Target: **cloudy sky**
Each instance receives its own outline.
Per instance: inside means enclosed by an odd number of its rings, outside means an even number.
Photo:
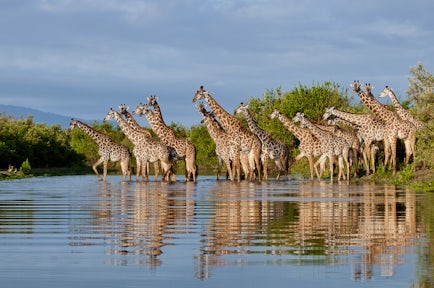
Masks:
[[[430,73],[434,68],[434,0],[361,1],[339,0],[320,1],[298,0],[107,0],[0,0],[0,103],[28,107],[78,118],[102,120],[109,108],[124,103],[132,108],[151,95],[157,95],[166,122],[173,122],[188,126],[200,123],[200,117],[191,99],[201,84],[230,112],[241,102],[253,97],[258,98],[268,89],[279,87],[289,91],[299,83],[310,85],[332,80],[346,87],[355,79],[373,84],[377,95],[385,84],[391,86],[401,98],[405,99],[410,68],[421,62]]]

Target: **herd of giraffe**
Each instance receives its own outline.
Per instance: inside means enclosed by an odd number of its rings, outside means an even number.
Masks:
[[[269,118],[280,120],[281,124],[299,140],[299,153],[293,160],[297,161],[304,157],[308,159],[311,179],[314,180],[314,170],[318,179],[322,178],[327,160],[329,161],[330,179],[333,183],[334,163],[338,168],[337,180],[349,180],[351,167],[355,167],[353,176],[357,175],[359,160],[363,164],[367,175],[375,171],[375,155],[378,149],[377,143],[382,140],[384,149],[384,165],[396,172],[396,148],[398,139],[403,140],[405,147],[405,163],[407,164],[415,153],[416,132],[423,127],[422,123],[413,117],[407,110],[402,107],[392,89],[386,86],[378,97],[390,97],[395,108],[394,112],[379,102],[371,93],[372,87],[367,83],[364,90],[358,81],[353,81],[352,89],[373,113],[367,114],[355,114],[338,110],[333,107],[327,108],[323,116],[328,125],[314,123],[305,117],[303,113],[298,112],[292,120],[275,109]],[[287,175],[289,168],[289,150],[283,143],[272,138],[270,134],[259,127],[247,105],[241,103],[234,112],[243,116],[247,123],[247,128],[238,117],[229,113],[201,86],[194,96],[192,102],[199,102],[196,106],[208,131],[216,146],[215,152],[218,156],[219,164],[217,175],[218,181],[221,171],[221,166],[225,164],[230,181],[240,181],[242,172],[246,180],[268,180],[268,161],[274,161],[278,173],[276,179],[283,175]],[[111,108],[103,120],[115,119],[121,130],[134,146],[132,151],[136,160],[136,181],[149,181],[149,163],[154,164],[155,180],[162,168],[162,181],[176,181],[176,175],[173,168],[174,160],[185,160],[185,181],[196,181],[197,174],[196,155],[196,148],[190,140],[177,136],[174,130],[166,125],[155,96],[150,96],[146,104],[141,103],[130,113],[126,105],[120,105],[118,112]],[[103,180],[106,181],[108,161],[120,161],[123,180],[131,180],[130,159],[131,155],[128,147],[114,141],[107,135],[98,131],[81,121],[72,119],[68,130],[78,127],[97,143],[100,159],[91,167],[99,178],[97,166],[103,162]],[[148,130],[140,126],[134,118],[133,114],[145,117],[158,138],[154,138]],[[335,124],[343,124],[352,129],[342,129]],[[211,110],[207,110],[204,101]]]

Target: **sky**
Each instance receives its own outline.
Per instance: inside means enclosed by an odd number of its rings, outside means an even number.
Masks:
[[[434,0],[361,1],[343,0],[314,1],[306,0],[152,0],[148,1],[128,0],[0,0],[0,103],[31,108],[81,119],[102,120],[110,108],[125,104],[132,109],[151,95],[157,95],[166,124],[173,122],[186,126],[199,125],[201,117],[191,99],[202,84],[229,113],[241,102],[247,102],[251,97],[260,98],[265,91],[279,87],[288,92],[300,84],[310,86],[330,80],[346,88],[355,80],[372,83],[376,96],[386,84],[393,88],[400,99],[405,99],[410,69],[421,63],[430,73],[434,68]],[[145,119],[139,119],[140,124],[150,127]]]

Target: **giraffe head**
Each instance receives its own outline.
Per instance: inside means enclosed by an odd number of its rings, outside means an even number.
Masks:
[[[208,94],[209,96],[209,93],[205,90],[204,90],[203,86],[200,86],[199,91],[198,89],[192,100],[193,103],[198,101],[199,100],[205,99]]]
[[[275,109],[270,115],[270,119],[274,119],[279,117],[281,114],[279,110]]]
[[[353,91],[357,93],[358,92],[359,92],[361,88],[359,87],[361,86],[358,80],[353,80],[355,81],[351,84],[349,85],[352,87]]]
[[[140,102],[132,112],[133,115],[136,114],[140,116],[144,115],[143,114],[145,104],[144,104]]]
[[[329,107],[331,108],[326,108],[325,114],[324,112],[322,119],[323,117],[323,120],[328,120],[333,114],[334,116],[334,112],[335,108],[333,107]]]
[[[300,122],[300,123],[303,128],[306,123],[306,119],[304,115],[304,113],[298,112],[297,112],[293,119],[293,122],[298,123],[296,122]]]
[[[152,111],[149,104],[146,104],[140,103],[133,112],[132,114],[137,114],[139,116],[147,115],[147,114],[152,112]]]
[[[234,110],[234,114],[242,114],[246,112],[248,108],[248,105],[243,103],[242,101],[239,106]]]
[[[115,109],[114,111],[111,107],[110,109],[104,118],[103,121],[104,122],[115,118]]]
[[[76,126],[77,128],[77,122],[76,120],[72,118],[69,125],[68,130],[69,131],[73,130]]]
[[[371,84],[370,83],[366,83],[365,86],[365,90],[366,94],[372,98],[374,98],[373,94],[372,93],[372,89],[375,87],[371,86]]]
[[[378,98],[381,98],[386,97],[392,95],[392,93],[394,93],[392,89],[393,88],[391,88],[387,86],[385,86],[385,87],[380,93],[378,96]]]
[[[327,120],[327,125],[336,125],[338,123],[337,119],[338,121],[338,117],[332,114],[331,114],[326,118],[322,118],[325,120]]]
[[[118,107],[119,109],[119,113],[125,115],[127,114],[129,107],[124,104],[122,104]]]
[[[149,106],[153,106],[157,105],[158,97],[156,95],[152,95],[148,97],[147,96],[148,104]]]

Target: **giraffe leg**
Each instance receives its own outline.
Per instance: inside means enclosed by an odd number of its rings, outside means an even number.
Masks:
[[[126,181],[126,177],[129,172],[129,159],[121,159],[120,163],[122,174],[122,178],[124,182]]]
[[[103,165],[103,181],[106,182],[107,172],[108,160],[104,160]]]
[[[390,146],[391,148],[391,158],[390,162],[393,173],[394,176],[396,173],[396,153],[397,143],[397,139],[395,138],[393,142],[392,142]]]
[[[103,162],[105,160],[102,157],[101,158],[97,160],[98,161],[94,163],[92,167],[92,168],[94,172],[98,178],[99,180],[100,178],[100,176],[97,169],[97,166]]]
[[[413,156],[413,160],[414,159],[415,145],[415,138],[414,133],[410,132],[407,138],[404,139],[405,151],[405,163],[406,165],[409,164],[411,156]]]
[[[241,181],[240,174],[241,165],[240,158],[240,150],[238,149],[236,149],[232,160],[230,164],[231,164],[232,174],[234,178],[234,180],[236,176],[239,183]]]
[[[262,164],[263,168],[263,176],[262,176],[265,181],[269,180],[268,179],[268,163],[269,157],[268,153],[264,151],[262,154],[261,159]]]
[[[243,152],[241,152],[240,155],[240,160],[243,171],[245,175],[245,178],[246,180],[250,178],[251,176],[249,175],[250,169],[249,158],[248,160],[249,155],[247,153]]]
[[[219,176],[220,176],[223,163],[223,159],[219,156],[218,157],[218,164],[217,175],[216,180],[219,181]]]
[[[364,143],[363,150],[363,160],[366,172],[366,175],[370,175],[371,171],[370,165],[370,161],[372,160],[371,156],[372,157],[370,150],[371,141],[367,142]]]
[[[231,162],[229,158],[227,157],[226,156],[223,160],[224,164],[225,163],[227,171],[228,171],[230,180],[231,181],[233,182],[234,180],[234,174],[231,166]]]
[[[141,159],[141,168],[142,166],[141,171],[142,181],[146,181],[146,183],[149,179],[148,178],[148,172],[149,172],[146,166],[148,161],[144,159]]]
[[[321,155],[319,159],[313,165],[313,159],[311,155],[312,162],[312,166],[314,167],[315,171],[316,174],[319,181],[321,180],[323,172],[323,168],[325,164],[327,157],[328,156],[324,155],[325,154]],[[321,172],[319,174],[317,167],[319,164],[320,166],[320,170]],[[313,177],[312,175],[312,179],[313,181]],[[313,168],[311,169],[313,170]]]
[[[154,167],[154,171],[155,181],[158,181],[158,178],[160,167],[159,161],[158,160],[153,163]],[[149,166],[149,161],[147,165]],[[163,169],[163,174],[164,172],[164,167]]]
[[[334,167],[333,160],[333,156],[328,156],[330,163],[329,162],[330,172],[330,182],[333,183],[333,173]]]

